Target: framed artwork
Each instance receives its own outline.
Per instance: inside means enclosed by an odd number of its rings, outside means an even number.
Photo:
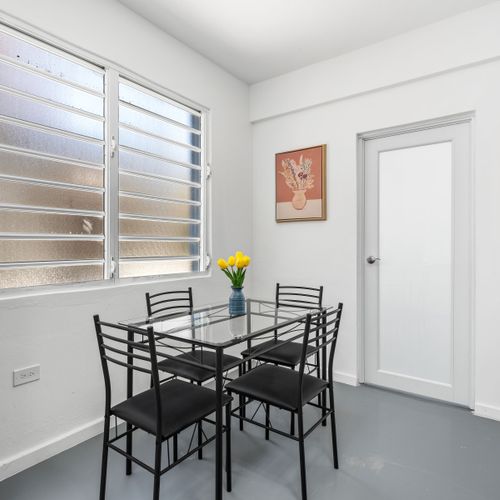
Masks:
[[[275,159],[276,193],[276,222],[284,222],[326,220],[326,144],[312,147],[289,151],[276,154]]]

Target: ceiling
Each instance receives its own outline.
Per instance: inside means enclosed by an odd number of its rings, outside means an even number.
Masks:
[[[244,81],[253,83],[336,56],[489,3],[495,0],[252,0],[118,0],[123,4]]]

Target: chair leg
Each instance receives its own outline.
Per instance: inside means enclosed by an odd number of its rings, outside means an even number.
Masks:
[[[176,462],[178,458],[178,434],[174,434],[173,439],[173,461]]]
[[[269,440],[269,436],[270,416],[270,406],[269,404],[265,404],[265,422],[266,426],[265,433],[265,439],[268,440]]]
[[[110,421],[109,417],[105,417],[103,438],[102,461],[101,466],[101,470],[100,491],[99,500],[105,500],[106,489],[107,467],[108,459],[108,455],[109,447],[108,449],[109,433],[109,427]]]
[[[239,411],[240,417],[245,417],[246,415],[246,410],[245,405],[246,401],[245,397],[240,394],[238,400],[240,409]],[[245,363],[244,363],[238,367],[238,371],[240,378],[244,373]],[[240,431],[243,431],[244,427],[244,421],[240,419],[239,422],[239,427]]]
[[[203,431],[202,422],[201,419],[198,423],[198,446],[201,446],[203,439]],[[198,454],[198,458],[200,461],[203,457],[203,450],[201,447],[198,451],[197,456]],[[201,382],[198,382],[198,385],[201,386]]]
[[[132,455],[133,437],[133,435],[132,430],[133,426],[127,423],[126,428],[128,432],[126,438],[126,450],[127,454]],[[126,475],[131,475],[132,471],[132,462],[131,460],[127,458],[126,461]]]
[[[226,406],[226,468],[226,488],[228,492],[232,492],[232,477],[231,454],[231,401]],[[231,396],[230,391],[227,395]]]
[[[160,482],[161,474],[160,476],[161,466],[161,459],[162,443],[160,438],[156,436],[155,459],[154,484],[153,495],[153,500],[159,500],[160,496]]]
[[[306,476],[305,455],[304,440],[303,417],[303,411],[301,407],[298,412],[298,428],[299,448],[300,462],[301,484],[302,500],[307,500],[307,487]]]
[[[295,434],[295,416],[294,412],[290,412],[290,433],[293,437]],[[292,370],[295,370],[295,367],[292,367]]]
[[[321,378],[320,369],[320,356],[319,351],[315,354],[316,374],[317,378]],[[318,404],[321,408],[322,404],[322,396],[324,396],[320,393],[321,394],[318,394]]]
[[[322,413],[322,417],[325,417],[327,410],[327,391],[326,389],[320,394],[322,394],[322,398],[321,399],[322,403],[321,405]],[[325,418],[322,422],[322,426],[326,426],[327,424],[327,419]]]
[[[339,468],[337,442],[336,429],[335,414],[334,397],[332,384],[329,384],[330,407],[332,411],[331,416],[331,424],[332,444],[333,452],[334,466],[335,470]]]

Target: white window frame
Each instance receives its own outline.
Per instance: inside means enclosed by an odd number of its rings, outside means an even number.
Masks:
[[[105,172],[105,187],[104,276],[102,280],[0,289],[0,300],[18,296],[28,296],[91,289],[146,284],[207,277],[211,275],[211,207],[210,203],[211,181],[209,126],[211,115],[209,108],[174,92],[159,84],[139,75],[131,69],[119,65],[102,57],[75,46],[54,36],[25,24],[0,12],[0,24],[18,35],[29,38],[29,42],[46,50],[48,46],[85,62],[103,68],[105,76],[105,101],[104,124],[105,156],[104,160]],[[118,89],[120,77],[125,78],[147,90],[157,93],[186,107],[198,111],[201,115],[201,171],[200,210],[200,271],[125,278],[118,277],[119,237],[119,157],[118,153],[119,109]]]

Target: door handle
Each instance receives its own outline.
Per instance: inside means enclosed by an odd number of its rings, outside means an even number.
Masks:
[[[369,264],[374,264],[376,261],[380,261],[381,259],[377,257],[370,256],[366,259]]]

